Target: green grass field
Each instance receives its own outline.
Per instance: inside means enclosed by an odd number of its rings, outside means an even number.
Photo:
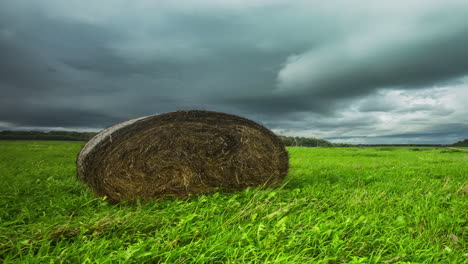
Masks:
[[[145,203],[113,205],[102,199],[94,197],[85,186],[75,180],[75,158],[83,142],[70,142],[0,141],[0,175],[1,179],[0,216],[0,259],[7,263],[468,263],[467,232],[468,152],[440,148],[404,147],[354,148],[289,148],[291,170],[283,186],[275,189],[250,189],[234,194],[217,193],[207,196],[194,196],[187,200],[175,200]]]
[[[468,147],[461,147],[456,146],[456,147],[453,148],[462,149],[468,150]]]

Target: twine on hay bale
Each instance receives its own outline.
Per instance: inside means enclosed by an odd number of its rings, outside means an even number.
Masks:
[[[117,202],[125,200],[148,199],[171,196],[185,197],[189,194],[208,193],[219,190],[228,191],[242,190],[246,187],[268,185],[279,183],[286,176],[288,169],[288,155],[280,139],[266,128],[250,120],[238,116],[216,112],[193,110],[189,111],[181,111],[139,118],[115,125],[103,131],[90,140],[83,148],[77,157],[77,177],[89,186],[96,195],[108,197],[112,201]]]

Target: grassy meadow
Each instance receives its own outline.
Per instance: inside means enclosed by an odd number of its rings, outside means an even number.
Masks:
[[[157,201],[146,203],[113,205],[101,198],[94,197],[86,187],[75,179],[75,158],[84,142],[20,141],[0,141],[0,259],[5,263],[467,263],[468,152],[441,148],[407,147],[347,148],[288,148],[290,159],[290,173],[281,187],[261,190],[252,188],[235,194],[216,193],[212,195],[193,196],[186,200]]]
[[[452,148],[461,149],[468,150],[468,147],[459,147],[457,146]]]

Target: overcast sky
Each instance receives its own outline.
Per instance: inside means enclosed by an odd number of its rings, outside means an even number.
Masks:
[[[131,118],[183,109],[204,109],[238,114],[263,124],[278,134],[324,138],[334,142],[361,143],[452,143],[468,137],[468,0],[323,1],[307,0],[189,0],[185,1],[157,0],[105,0],[95,1],[73,0],[1,0],[0,8],[0,129],[83,130],[97,130]]]

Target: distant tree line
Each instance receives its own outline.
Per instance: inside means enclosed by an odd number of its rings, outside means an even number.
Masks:
[[[311,138],[301,137],[297,137],[279,136],[285,146],[292,146],[313,147],[343,147],[354,146],[350,144],[336,143],[332,143],[328,141],[323,139]]]
[[[445,147],[448,145],[438,144],[358,144],[353,146],[362,147],[402,147]]]
[[[453,144],[452,146],[463,147],[468,147],[468,139],[464,139],[463,141],[459,141],[459,142]]]
[[[81,132],[59,131],[51,131],[47,132],[41,131],[11,131],[7,130],[5,131],[0,131],[0,140],[52,140],[75,141],[87,141],[97,134],[93,132]]]
[[[75,141],[87,141],[98,133],[92,132],[57,131],[51,131],[47,132],[41,131],[14,131],[7,130],[3,131],[0,131],[0,140],[52,140]],[[422,146],[444,147],[449,145],[435,144],[361,144],[357,145],[338,143],[332,143],[323,139],[300,137],[279,136],[279,137],[285,146],[319,147],[344,147],[359,146],[363,147],[398,146],[413,146],[417,147]],[[468,147],[468,139],[452,144],[451,146]]]

